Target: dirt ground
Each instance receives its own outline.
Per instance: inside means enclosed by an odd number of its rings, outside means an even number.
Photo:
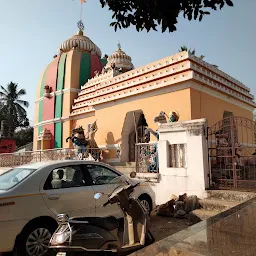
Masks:
[[[171,217],[163,217],[157,216],[155,212],[153,212],[151,217],[150,226],[150,230],[157,241],[158,241],[169,236],[182,230],[188,227],[190,224],[188,219],[178,219]]]

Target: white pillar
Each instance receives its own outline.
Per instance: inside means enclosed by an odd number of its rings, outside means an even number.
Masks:
[[[205,194],[205,190],[208,186],[209,183],[208,178],[208,152],[206,136],[207,134],[207,122],[205,118],[196,120],[162,124],[159,128],[159,143],[158,147],[159,157],[159,165],[160,179],[159,183],[155,184],[154,189],[156,196],[156,203],[161,204],[167,202],[173,194],[178,195],[181,193],[186,193],[189,195],[196,195],[201,198],[203,198]]]

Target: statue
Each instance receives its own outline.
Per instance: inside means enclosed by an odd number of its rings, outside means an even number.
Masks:
[[[169,114],[169,116],[163,111],[161,111],[158,116],[154,118],[154,122],[157,123],[158,123],[158,125],[165,123],[167,123],[167,117],[169,121],[170,122],[177,122],[179,119],[179,114],[178,116],[177,112],[173,111]],[[158,153],[157,144],[159,143],[155,143],[153,146],[153,147],[150,152],[151,157],[152,159],[148,167],[148,171],[150,172],[159,171],[159,164]],[[145,137],[144,139],[145,143],[149,143],[150,141],[150,133],[154,136],[156,137],[157,141],[159,141],[159,134],[158,130],[154,131],[150,128],[149,128],[145,130]]]
[[[217,142],[216,149],[216,154],[217,162],[220,164],[228,164],[229,149],[228,146],[229,146],[228,139],[228,133],[220,133],[219,131],[215,133],[216,141]]]
[[[52,89],[53,88],[48,85],[45,85],[44,88],[45,92],[44,97],[49,98],[51,98]]]
[[[241,166],[245,166],[244,165],[241,158],[242,156],[242,149],[240,143],[236,142],[235,145],[235,156],[236,164],[241,167]]]
[[[81,126],[72,130],[72,135],[66,139],[67,143],[70,139],[75,149],[77,149],[77,157],[80,159],[88,158],[89,154],[93,157],[95,161],[99,161],[103,159],[101,150],[99,148],[94,138],[96,133],[98,129],[97,127],[96,120],[90,127],[88,132],[85,136],[84,131],[84,130]]]
[[[170,111],[169,118],[169,122],[177,122],[179,119],[179,114],[178,116],[177,112],[173,111],[171,113]]]
[[[90,127],[88,132],[86,136],[86,138],[89,142],[90,153],[94,159],[99,161],[100,160],[102,159],[102,153],[97,144],[95,140],[95,135],[98,129],[97,124],[97,119]]]
[[[169,120],[169,116],[164,112],[162,110],[158,116],[154,118],[154,122],[157,123],[167,123],[166,116]]]
[[[67,142],[70,140],[71,140],[73,145],[76,150],[77,148],[77,157],[80,159],[86,158],[85,156],[87,155],[88,157],[88,151],[87,151],[89,147],[89,141],[85,139],[84,130],[81,125],[79,127],[72,130],[72,135],[66,139],[66,143]]]
[[[158,172],[159,170],[158,153],[157,147],[157,143],[153,144],[153,147],[149,153],[150,157],[150,159],[148,169],[147,171],[150,172]],[[145,143],[149,143],[150,139],[150,133],[154,135],[156,138],[158,142],[159,140],[159,135],[158,131],[154,132],[151,128],[147,128],[145,131],[145,137],[144,139]]]

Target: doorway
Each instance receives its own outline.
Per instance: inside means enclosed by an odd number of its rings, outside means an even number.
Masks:
[[[134,162],[135,160],[135,144],[138,143],[143,143],[144,141],[145,134],[145,130],[148,126],[145,116],[142,110],[137,110],[133,111],[127,112],[124,122],[122,133],[122,142],[121,149],[122,153],[121,157],[121,161],[126,162]]]

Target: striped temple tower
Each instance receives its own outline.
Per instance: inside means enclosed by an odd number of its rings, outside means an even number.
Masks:
[[[82,29],[79,29],[78,34],[65,41],[60,47],[58,53],[45,69],[43,71],[38,86],[35,107],[34,146],[34,150],[57,148],[66,148],[71,146],[61,134],[70,134],[73,127],[72,121],[69,118],[72,105],[82,85],[84,85],[90,78],[94,77],[96,72],[101,72],[103,68],[107,63],[107,59],[101,59],[101,51],[88,37],[84,36]]]

